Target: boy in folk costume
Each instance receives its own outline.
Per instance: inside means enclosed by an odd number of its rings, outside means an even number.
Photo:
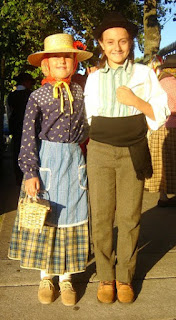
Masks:
[[[34,53],[28,57],[28,61],[35,66],[41,66],[43,72],[46,77],[42,82],[42,87],[34,91],[30,96],[26,109],[24,121],[21,148],[19,156],[19,165],[24,174],[24,181],[20,197],[24,197],[24,187],[26,193],[33,198],[40,190],[47,190],[52,209],[48,215],[41,233],[37,231],[22,228],[18,232],[18,225],[19,217],[18,212],[14,225],[8,258],[20,260],[21,267],[41,270],[41,279],[38,294],[39,301],[44,304],[49,304],[55,300],[55,289],[52,279],[53,275],[59,275],[59,283],[62,302],[67,306],[76,304],[76,294],[71,281],[71,274],[81,272],[86,269],[88,253],[88,228],[87,205],[87,184],[84,158],[79,144],[86,138],[87,130],[87,122],[85,114],[82,89],[78,84],[71,82],[71,77],[74,73],[78,63],[91,57],[92,53],[85,51],[85,46],[78,41],[74,42],[71,35],[62,33],[49,36],[44,40],[44,51]]]
[[[146,138],[147,125],[154,130],[158,129],[165,121],[167,116],[170,112],[167,105],[167,96],[161,87],[155,73],[146,66],[134,63],[134,39],[137,34],[137,26],[132,23],[118,13],[114,12],[108,14],[94,31],[94,37],[98,40],[103,52],[101,61],[98,70],[93,73],[89,74],[85,89],[85,99],[87,115],[90,125],[89,142],[87,150],[87,162],[92,222],[92,233],[98,278],[100,282],[97,294],[98,300],[104,303],[112,303],[116,298],[116,288],[117,290],[117,299],[122,303],[130,303],[134,301],[134,294],[132,283],[135,270],[137,254],[137,245],[142,203],[144,181],[146,177],[150,177],[152,173],[151,161]],[[113,248],[113,226],[116,214],[118,228],[117,251],[117,264],[115,258],[115,248]]]

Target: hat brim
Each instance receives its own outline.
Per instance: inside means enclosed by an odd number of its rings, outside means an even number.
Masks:
[[[132,36],[134,39],[137,35],[138,31],[138,27],[132,23],[131,22],[125,23],[127,22],[114,21],[110,21],[106,24],[104,24],[97,27],[93,32],[93,34],[96,40],[100,39],[103,32],[108,29],[118,27],[126,29]]]
[[[80,62],[89,59],[93,56],[93,53],[92,53],[88,51],[81,50],[69,48],[62,48],[58,50],[44,51],[40,51],[33,54],[30,54],[27,59],[30,64],[34,66],[39,67],[41,66],[41,62],[44,57],[46,54],[57,53],[63,53],[68,52],[73,53],[77,53],[77,58],[78,62]]]

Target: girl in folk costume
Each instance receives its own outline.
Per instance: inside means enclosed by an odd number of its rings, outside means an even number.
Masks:
[[[167,94],[168,98],[168,105],[170,109],[171,113],[166,122],[159,130],[155,131],[150,130],[148,136],[148,142],[152,160],[153,174],[151,178],[145,181],[145,188],[150,192],[159,192],[160,194],[158,206],[163,207],[172,206],[176,206],[175,197],[171,198],[168,198],[167,194],[176,194],[176,165],[175,167],[176,159],[176,76],[176,54],[172,54],[174,55],[167,56],[164,62],[161,57],[157,55],[152,58],[149,65],[155,71],[157,75],[161,85]]]
[[[132,284],[136,264],[137,252],[137,245],[142,203],[144,180],[152,174],[151,160],[146,137],[148,126],[155,130],[164,123],[166,116],[170,114],[167,104],[167,95],[162,89],[156,75],[149,67],[133,63],[134,57],[133,51],[134,45],[133,40],[137,33],[137,27],[118,13],[111,11],[94,31],[94,36],[98,40],[103,52],[102,58],[98,70],[89,74],[85,89],[85,99],[87,115],[90,125],[89,142],[87,152],[87,163],[92,221],[92,234],[98,279],[100,280],[97,295],[99,301],[106,303],[112,303],[116,298],[116,288],[118,300],[123,303],[133,302],[135,297]],[[116,215],[118,229],[117,248],[117,264],[115,258],[115,251],[113,247],[113,226]]]
[[[19,156],[19,165],[24,174],[24,181],[21,192],[21,197],[24,197],[24,188],[27,195],[34,197],[40,190],[47,190],[52,210],[48,215],[41,233],[37,231],[23,228],[18,232],[19,215],[17,211],[9,252],[9,258],[20,260],[20,265],[24,268],[41,270],[41,279],[38,294],[39,301],[44,304],[52,303],[55,299],[55,289],[52,279],[54,275],[59,275],[59,283],[62,302],[66,305],[74,305],[76,301],[76,293],[72,285],[71,274],[84,271],[86,267],[88,254],[88,228],[87,205],[87,184],[84,157],[79,145],[87,136],[87,122],[85,114],[82,89],[78,84],[71,82],[71,77],[75,71],[78,63],[91,57],[92,53],[85,51],[85,46],[78,41],[74,42],[71,35],[62,33],[48,36],[44,42],[44,51],[39,52],[29,55],[28,60],[34,66],[41,66],[43,72],[46,77],[42,82],[42,87],[34,91],[30,96],[27,106],[24,121],[21,148]]]

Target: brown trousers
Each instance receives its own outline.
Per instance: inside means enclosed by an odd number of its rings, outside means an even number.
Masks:
[[[137,245],[139,234],[139,227],[141,212],[144,181],[137,180],[129,152],[128,147],[117,147],[91,140],[88,145],[87,164],[90,199],[92,222],[92,234],[98,279],[102,281],[111,281],[115,279],[121,282],[131,283],[135,270],[137,254]],[[113,230],[115,218],[118,226],[117,251],[117,263],[115,263],[115,250],[113,242]]]

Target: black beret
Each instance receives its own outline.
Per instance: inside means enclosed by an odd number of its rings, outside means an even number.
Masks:
[[[99,26],[94,29],[93,34],[96,40],[100,39],[101,36],[104,31],[110,28],[118,27],[125,28],[133,38],[137,36],[138,31],[138,27],[130,21],[128,20],[119,13],[114,11],[109,13],[103,18],[103,20],[99,25]]]

